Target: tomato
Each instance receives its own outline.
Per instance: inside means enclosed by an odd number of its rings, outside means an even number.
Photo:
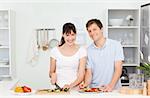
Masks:
[[[94,92],[98,92],[100,90],[97,88],[92,88],[90,89]]]
[[[88,88],[90,89],[86,89],[85,92],[98,92],[99,91],[98,88]]]
[[[26,94],[26,92],[31,92],[32,91],[31,88],[27,87],[28,86],[23,86],[23,90]]]

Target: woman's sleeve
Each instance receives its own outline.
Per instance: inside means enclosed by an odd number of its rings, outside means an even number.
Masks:
[[[79,54],[80,58],[87,57],[87,49],[85,47],[81,47],[80,53]]]

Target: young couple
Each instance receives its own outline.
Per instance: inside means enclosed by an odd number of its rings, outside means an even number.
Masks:
[[[101,88],[101,90],[108,92],[121,87],[120,76],[122,72],[122,62],[124,59],[123,50],[121,44],[118,42],[104,37],[103,32],[103,26],[100,20],[96,19],[92,19],[87,22],[86,26],[88,33],[90,37],[93,41],[93,43],[86,49],[76,44],[75,45],[76,35],[76,29],[74,25],[75,24],[69,23],[64,24],[63,29],[61,42],[59,46],[54,48],[51,50],[50,63],[50,69],[49,74],[51,79],[51,83],[53,84],[57,83],[59,85],[63,88],[69,88],[71,89],[77,87],[83,88],[88,86],[92,87]],[[82,81],[84,84],[81,85]]]

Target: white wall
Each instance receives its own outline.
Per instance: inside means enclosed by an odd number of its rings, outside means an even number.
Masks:
[[[38,64],[36,66],[32,66],[26,62],[27,58],[27,54],[29,43],[31,39],[33,34],[32,34],[36,28],[47,27],[52,27],[56,28],[57,38],[60,39],[61,33],[61,29],[63,24],[72,20],[72,18],[79,18],[83,20],[82,26],[83,25],[84,27],[85,32],[86,32],[85,25],[87,21],[88,20],[92,18],[96,18],[100,19],[103,23],[105,28],[106,20],[106,9],[109,8],[139,8],[140,3],[133,2],[127,3],[116,3],[118,2],[112,3],[107,2],[109,3],[104,2],[94,3],[83,2],[77,3],[79,2],[73,3],[68,3],[63,2],[59,3],[0,3],[0,9],[12,9],[16,14],[16,58],[17,74],[17,78],[21,79],[21,81],[33,87],[33,88],[37,88],[48,87],[50,79],[49,81],[48,75],[49,67],[49,51],[45,52],[41,52],[40,55]],[[92,41],[88,38],[88,34],[87,36],[87,42],[88,44]]]

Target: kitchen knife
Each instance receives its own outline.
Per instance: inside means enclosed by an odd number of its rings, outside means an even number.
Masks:
[[[62,90],[62,89],[56,82],[55,84],[56,88]]]

